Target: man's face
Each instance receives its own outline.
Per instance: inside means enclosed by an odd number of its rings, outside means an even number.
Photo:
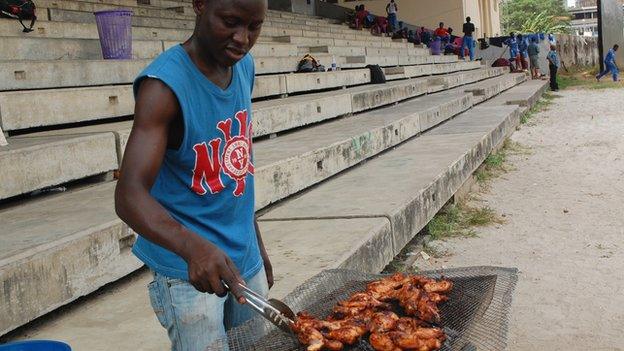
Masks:
[[[619,48],[619,46],[614,46],[613,50],[614,48],[614,51],[617,51]]]
[[[247,52],[252,48],[260,34],[261,29],[267,10],[267,0],[193,0],[194,10],[198,17],[197,30],[197,38],[203,49],[219,64],[225,66],[231,66],[244,57]]]

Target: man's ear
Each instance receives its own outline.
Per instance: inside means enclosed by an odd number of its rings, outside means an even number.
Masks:
[[[207,0],[193,0],[193,8],[196,15],[198,16],[202,14],[205,8]]]

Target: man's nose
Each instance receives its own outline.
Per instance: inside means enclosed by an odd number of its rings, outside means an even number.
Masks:
[[[238,29],[235,33],[234,32],[233,39],[237,45],[243,47],[247,47],[249,43],[249,31],[246,27]]]

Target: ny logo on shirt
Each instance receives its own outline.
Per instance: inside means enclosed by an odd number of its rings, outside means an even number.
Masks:
[[[248,114],[245,109],[236,113],[234,118],[238,121],[239,126],[237,135],[232,136],[232,118],[217,123],[217,128],[224,134],[224,143],[223,152],[219,154],[223,139],[219,138],[212,139],[209,143],[203,142],[194,145],[195,159],[191,189],[199,195],[205,195],[209,190],[211,194],[217,194],[225,188],[221,178],[222,171],[237,183],[232,195],[238,196],[244,195],[247,173],[254,175],[254,167],[251,161],[251,149],[252,145],[251,136],[251,124],[248,125]]]

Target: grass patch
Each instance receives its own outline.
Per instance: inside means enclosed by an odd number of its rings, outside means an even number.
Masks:
[[[428,233],[433,240],[437,240],[455,237],[476,237],[475,227],[485,226],[497,223],[501,224],[504,223],[503,219],[496,214],[494,210],[488,207],[476,207],[470,206],[465,203],[458,203],[446,206],[436,214],[432,220],[428,223],[426,228]],[[436,254],[432,252],[432,257]]]
[[[477,182],[480,186],[484,186],[492,179],[508,171],[508,168],[506,164],[508,150],[503,147],[498,151],[487,156],[482,165],[476,170],[475,174],[475,178]]]
[[[497,151],[487,156],[482,165],[478,167],[474,174],[475,179],[478,185],[483,189],[487,189],[489,181],[513,169],[513,168],[507,161],[509,155],[531,155],[531,149],[507,138],[503,143],[502,147]]]
[[[553,100],[562,96],[547,92],[542,95],[542,97],[536,102],[537,103],[533,106],[526,112],[521,116],[520,121],[521,124],[526,124],[534,117],[536,113],[547,111],[554,102]]]
[[[561,69],[558,73],[558,82],[560,89],[580,88],[591,89],[623,88],[624,84],[621,82],[613,82],[610,75],[603,77],[600,82],[596,81],[595,77],[598,73],[600,67],[594,66],[574,66],[567,69],[569,70]]]

